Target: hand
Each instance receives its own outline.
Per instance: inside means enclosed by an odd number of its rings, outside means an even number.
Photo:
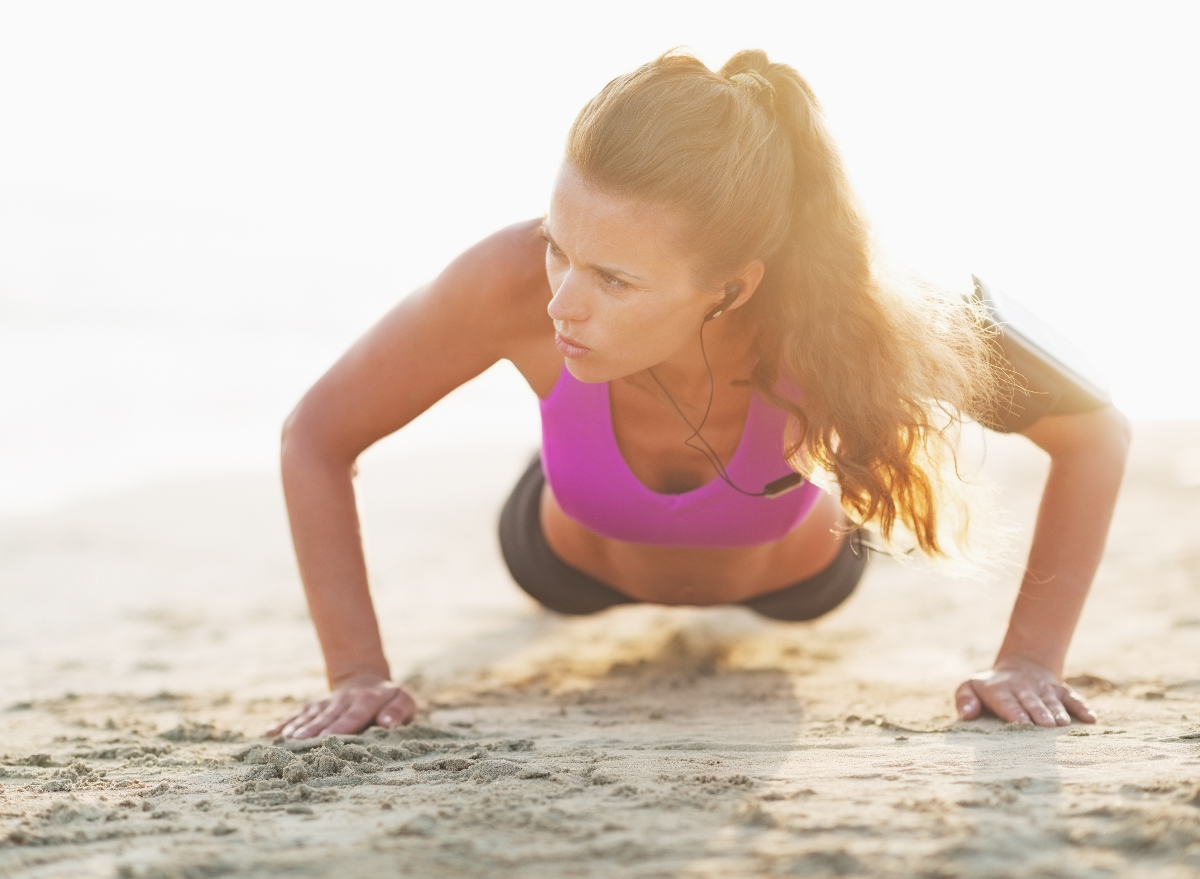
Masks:
[[[359,732],[373,723],[388,728],[402,725],[410,721],[416,713],[416,704],[412,696],[400,687],[376,676],[354,678],[342,683],[327,698],[310,701],[296,714],[267,731],[268,736],[282,735],[288,738],[301,739],[312,738],[330,734],[351,734]]]
[[[1040,726],[1063,726],[1071,724],[1071,715],[1086,723],[1094,723],[1097,719],[1079,694],[1061,682],[1056,674],[1032,660],[1009,658],[998,661],[993,670],[977,674],[959,687],[956,693],[956,703],[961,719],[972,720],[979,717],[985,706],[1007,722],[1034,723]]]

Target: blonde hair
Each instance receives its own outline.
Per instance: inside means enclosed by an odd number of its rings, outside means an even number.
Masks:
[[[569,133],[566,158],[587,181],[606,191],[681,207],[692,221],[680,246],[695,258],[699,284],[717,286],[756,257],[767,266],[761,285],[742,312],[756,327],[757,362],[750,382],[763,397],[795,417],[786,455],[794,468],[807,475],[823,469],[839,484],[843,509],[859,524],[874,524],[887,540],[899,524],[929,555],[945,554],[940,516],[947,501],[956,497],[946,473],[955,456],[954,423],[991,405],[1002,378],[979,313],[959,298],[882,275],[873,259],[870,236],[812,90],[792,67],[770,61],[762,50],[740,51],[715,73],[690,54],[673,51],[609,83],[579,114]],[[776,393],[780,375],[803,390],[800,404]],[[960,545],[966,538],[964,516],[955,536]]]

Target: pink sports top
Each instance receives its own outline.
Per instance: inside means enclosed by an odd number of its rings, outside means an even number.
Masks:
[[[541,454],[545,475],[561,508],[569,517],[600,535],[627,542],[700,548],[752,546],[782,539],[806,517],[817,501],[821,489],[806,480],[794,490],[774,497],[746,497],[717,477],[694,490],[678,494],[662,494],[647,488],[630,470],[618,448],[613,428],[608,384],[579,382],[564,366],[551,393],[540,402],[543,441]],[[783,438],[788,414],[752,394],[746,422],[737,450],[725,466],[731,480],[746,491],[758,492],[768,483],[791,472],[783,457]]]

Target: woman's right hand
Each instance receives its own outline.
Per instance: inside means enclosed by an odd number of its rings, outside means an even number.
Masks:
[[[355,734],[373,724],[387,728],[403,725],[414,717],[417,706],[412,696],[401,687],[379,677],[354,678],[342,683],[326,698],[309,701],[299,712],[268,730],[266,735],[298,739],[313,738],[331,734]]]

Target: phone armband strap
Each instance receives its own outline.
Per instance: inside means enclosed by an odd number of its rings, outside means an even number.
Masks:
[[[1013,382],[995,405],[976,418],[988,428],[1000,432],[1016,432],[1027,428],[1044,416],[1072,414],[1098,410],[1111,405],[1111,396],[1105,377],[1073,343],[1026,308],[995,287],[986,285],[974,275],[974,298],[986,308],[990,326],[998,331],[994,338],[1005,367],[1010,371]]]

